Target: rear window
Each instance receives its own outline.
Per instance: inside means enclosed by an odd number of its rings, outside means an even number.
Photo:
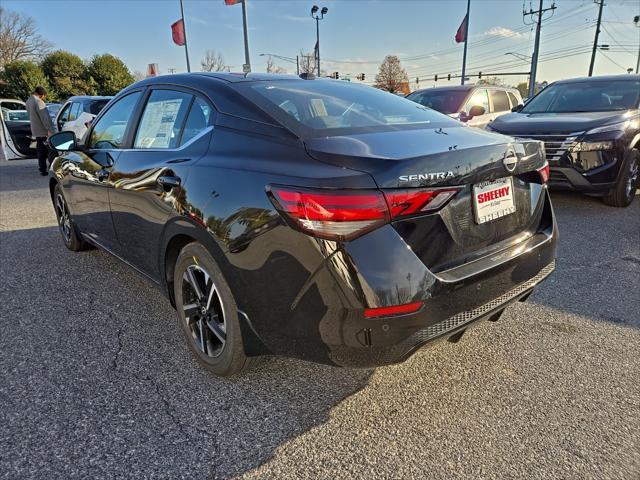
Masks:
[[[523,113],[558,113],[581,112],[618,111],[638,108],[640,97],[640,81],[634,80],[615,80],[613,81],[589,81],[550,85],[529,101],[521,111]]]
[[[407,96],[407,98],[424,106],[445,114],[451,114],[459,112],[465,99],[470,90],[462,89],[449,90],[445,89],[434,89],[431,90],[416,92]]]
[[[103,99],[101,100],[95,100],[90,102],[88,108],[88,113],[90,113],[94,115],[97,115],[104,107],[110,100],[111,99]]]
[[[420,128],[438,126],[458,126],[457,122],[441,114],[409,100],[371,87],[351,84],[339,81],[311,80],[305,81],[297,80],[287,81],[280,81],[251,83],[247,94],[275,118],[294,131],[309,135],[338,135],[354,132],[379,131],[410,128]]]

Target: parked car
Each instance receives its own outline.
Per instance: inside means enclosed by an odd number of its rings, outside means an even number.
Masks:
[[[91,122],[101,110],[113,97],[109,96],[73,96],[67,100],[59,111],[56,117],[55,122],[59,131],[73,131],[78,139],[82,138],[88,127]]]
[[[508,87],[481,85],[464,85],[458,86],[439,87],[417,90],[410,94],[406,98],[462,121],[474,127],[483,128],[499,116],[510,112],[512,108],[523,103],[520,93],[517,89]]]
[[[575,190],[601,196],[606,204],[619,207],[626,207],[633,201],[640,181],[640,75],[619,75],[570,79],[552,83],[525,104],[516,108],[514,113],[500,117],[488,127],[490,130],[518,137],[538,139],[544,141],[551,172],[550,187]]]
[[[53,102],[55,103],[48,103],[46,104],[51,118],[54,122],[60,110],[63,105],[61,103],[57,103]]]
[[[36,154],[34,138],[32,138],[28,113],[24,102],[16,99],[0,99],[0,148],[5,159],[11,159],[32,157]]]
[[[229,375],[244,369],[250,357],[265,354],[285,355],[342,366],[374,366],[403,361],[422,346],[442,336],[456,340],[471,323],[481,319],[497,319],[510,303],[524,299],[555,267],[557,229],[546,186],[547,168],[541,141],[514,141],[509,137],[469,128],[446,116],[395,95],[348,82],[283,75],[195,73],[145,79],[126,88],[99,114],[80,143],[71,131],[55,134],[50,141],[61,152],[50,168],[50,190],[64,244],[73,252],[93,244],[114,254],[158,284],[176,308],[179,324],[195,357],[215,374]]]

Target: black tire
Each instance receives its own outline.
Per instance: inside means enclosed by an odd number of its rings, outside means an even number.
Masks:
[[[179,324],[191,351],[202,365],[217,376],[226,377],[240,373],[250,365],[250,359],[245,354],[236,303],[231,291],[219,268],[210,253],[200,243],[191,243],[184,247],[178,257],[174,271],[174,295]]]
[[[82,239],[70,213],[68,207],[63,191],[59,184],[56,184],[53,195],[53,204],[59,228],[63,242],[68,249],[75,252],[84,250],[89,246]]]
[[[636,148],[627,153],[624,159],[619,179],[615,188],[610,191],[607,195],[603,197],[603,202],[608,205],[618,207],[625,207],[629,206],[635,197],[640,178],[639,172],[640,168],[640,153]]]

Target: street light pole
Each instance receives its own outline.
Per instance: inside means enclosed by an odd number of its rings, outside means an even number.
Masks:
[[[316,33],[317,39],[315,48],[316,66],[318,78],[320,75],[320,55],[319,32],[319,21],[323,19],[325,14],[328,12],[328,7],[322,7],[321,11],[317,5],[313,5],[311,11],[311,15],[316,21]],[[316,13],[320,10],[320,13],[321,14]]]
[[[242,3],[243,27],[244,37],[245,61],[245,66],[242,67],[245,74],[251,72],[251,68],[249,52],[248,31],[247,11],[246,4],[247,0],[243,0]]]
[[[640,46],[639,44],[638,56],[635,72],[637,74],[639,73],[640,63]],[[633,20],[636,27],[640,27],[640,15],[636,15]]]

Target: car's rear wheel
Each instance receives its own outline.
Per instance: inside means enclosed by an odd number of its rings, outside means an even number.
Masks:
[[[60,232],[64,243],[67,248],[72,251],[78,251],[86,249],[87,245],[82,239],[74,223],[61,187],[58,183],[54,188],[53,199],[53,203]]]
[[[236,374],[248,367],[250,359],[245,355],[236,304],[230,289],[219,268],[210,254],[201,244],[191,243],[184,247],[178,257],[174,271],[174,293],[179,322],[191,351],[204,366],[216,375],[226,377]]]
[[[640,175],[640,153],[637,149],[633,149],[625,156],[622,167],[622,171],[618,182],[615,188],[610,191],[602,200],[605,204],[617,207],[626,207],[632,203],[639,185]]]

